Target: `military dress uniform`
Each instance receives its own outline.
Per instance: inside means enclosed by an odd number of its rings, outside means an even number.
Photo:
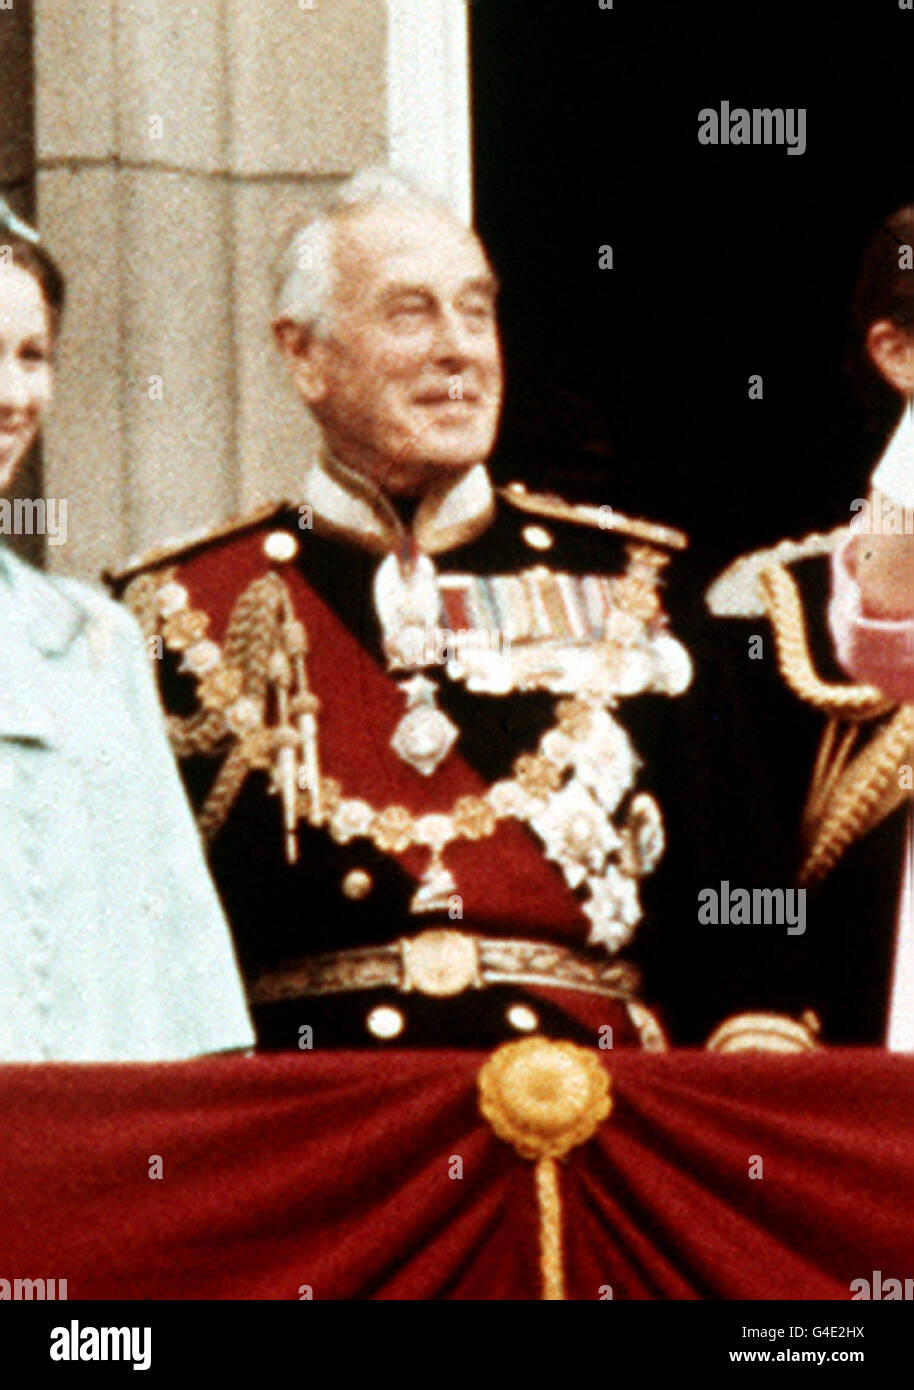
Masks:
[[[147,634],[159,671],[173,738],[235,938],[261,1047],[493,1045],[533,1031],[596,1045],[664,1047],[662,1027],[640,999],[638,970],[620,954],[634,939],[641,914],[639,888],[664,853],[663,817],[625,725],[625,700],[649,692],[672,698],[690,684],[690,656],[668,629],[659,586],[670,549],[685,543],[678,532],[528,492],[520,483],[495,492],[482,464],[430,491],[408,522],[378,490],[337,461],[323,456],[308,470],[301,504],[284,504],[145,558],[113,581]]]
[[[848,598],[847,557],[852,531],[847,526],[796,541],[789,539],[736,560],[710,587],[706,601],[718,629],[722,664],[743,673],[740,746],[743,804],[756,824],[743,832],[754,863],[756,884],[801,886],[807,893],[806,933],[779,944],[779,954],[769,962],[764,987],[773,1007],[796,1013],[810,1008],[819,1020],[822,1041],[831,1045],[884,1044],[903,875],[905,840],[911,795],[898,771],[914,750],[914,707],[889,693],[851,681],[841,662],[835,615]],[[746,662],[746,643],[751,634],[762,634],[770,646],[765,660]]]

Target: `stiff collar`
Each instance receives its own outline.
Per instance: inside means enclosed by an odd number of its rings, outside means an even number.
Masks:
[[[326,454],[316,460],[306,473],[303,492],[306,503],[312,507],[315,529],[328,532],[370,551],[385,554],[402,546],[408,532],[391,504],[376,484]],[[417,548],[429,555],[438,554],[473,539],[491,523],[495,508],[494,493],[485,465],[480,462],[454,480],[448,478],[428,491],[418,506],[412,526],[412,538]]]
[[[0,597],[5,593],[14,606],[16,617],[27,640],[43,655],[59,655],[66,651],[91,616],[55,579],[48,577],[14,555],[6,544],[0,543]]]

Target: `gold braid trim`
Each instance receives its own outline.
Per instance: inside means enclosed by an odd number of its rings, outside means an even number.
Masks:
[[[810,657],[801,600],[795,581],[783,566],[775,564],[758,577],[773,629],[779,668],[787,684],[803,700],[829,716],[816,761],[801,825],[805,854],[798,881],[808,886],[822,880],[834,867],[851,844],[874,828],[903,802],[907,793],[899,784],[899,768],[906,759],[910,762],[914,728],[914,705],[900,707],[871,685],[834,685],[819,679]],[[855,758],[850,757],[861,723],[881,719],[894,711],[894,717],[879,729]],[[842,719],[851,727],[840,728]]]
[[[793,578],[783,566],[776,565],[759,575],[759,583],[765,598],[767,611],[773,627],[779,668],[789,687],[803,700],[830,715],[840,714],[850,720],[866,720],[884,715],[896,706],[872,686],[833,684],[822,681],[814,670],[808,648],[802,605],[797,586]]]
[[[244,697],[254,702],[262,718],[267,708],[272,665],[276,653],[284,650],[284,626],[291,616],[291,602],[285,584],[271,573],[251,583],[238,599],[231,613],[223,645],[223,660],[227,670],[244,672]],[[199,816],[200,831],[207,840],[212,839],[225,822],[249,773],[256,768],[270,771],[280,730],[258,727],[244,733],[231,748],[220,770]],[[205,719],[199,731],[205,733]]]
[[[183,759],[195,753],[213,754],[226,736],[224,719],[217,711],[202,710],[188,718],[167,714],[166,720],[170,741],[176,758]],[[157,637],[164,642],[157,596],[164,583],[173,581],[174,570],[142,575],[131,581],[124,591],[123,599],[137,621],[146,639]]]
[[[146,638],[157,634],[159,630],[159,619],[156,595],[164,580],[161,575],[148,575],[144,574],[132,581],[125,589],[123,599],[137,621]]]
[[[212,756],[218,752],[226,738],[225,719],[220,710],[207,709],[187,718],[169,714],[167,721],[170,740],[176,758],[180,760],[196,755]]]
[[[914,745],[914,705],[905,705],[875,734],[866,747],[836,778],[820,814],[807,829],[809,843],[800,874],[800,883],[812,884],[821,880],[834,866],[851,843],[862,837],[888,816],[910,796],[910,792],[900,786],[899,774],[902,763],[911,762]]]
[[[198,818],[200,832],[207,841],[212,839],[228,817],[254,762],[250,755],[250,749],[243,741],[232,747],[220,769]]]
[[[271,573],[253,582],[243,591],[232,610],[221,653],[214,646],[212,664],[196,672],[202,707],[190,716],[167,715],[167,725],[176,758],[224,755],[224,760],[197,820],[204,838],[211,839],[224,823],[250,771],[271,768],[279,730],[265,727],[275,653],[282,650],[292,607],[288,592],[280,579]],[[147,637],[160,636],[169,649],[186,653],[185,660],[199,647],[213,646],[205,636],[208,616],[188,607],[185,591],[178,587],[174,568],[137,577],[126,588],[124,598]],[[161,595],[170,587],[178,589],[175,610],[163,614]]]

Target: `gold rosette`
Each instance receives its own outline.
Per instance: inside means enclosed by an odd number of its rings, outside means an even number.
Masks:
[[[502,1045],[484,1065],[478,1077],[480,1109],[497,1136],[512,1145],[522,1157],[536,1161],[536,1180],[540,1217],[540,1257],[544,1299],[555,1300],[565,1298],[561,1243],[561,1204],[555,1161],[591,1138],[610,1113],[609,1075],[594,1052],[569,1042],[534,1037]]]
[[[168,646],[175,650],[182,651],[202,640],[206,635],[209,624],[208,616],[202,612],[183,609],[164,620],[163,630]]]
[[[493,809],[484,799],[476,796],[463,796],[456,802],[452,815],[454,829],[458,837],[470,840],[477,840],[488,837],[494,833],[497,818]]]
[[[533,797],[542,799],[551,791],[557,790],[562,780],[562,770],[542,754],[525,754],[517,759],[514,766],[516,780],[527,794]]]
[[[401,805],[390,805],[376,816],[372,829],[372,838],[379,849],[386,853],[401,853],[409,847],[413,840],[414,823],[411,814]]]

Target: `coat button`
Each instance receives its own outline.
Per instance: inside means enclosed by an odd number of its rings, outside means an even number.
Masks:
[[[509,1007],[506,1012],[507,1019],[511,1026],[520,1032],[531,1032],[539,1025],[539,1019],[534,1009],[522,1004],[516,1004]]]
[[[534,549],[542,551],[551,549],[553,542],[553,537],[544,527],[537,525],[528,525],[523,528],[522,533],[523,539],[527,545]]]
[[[296,539],[290,532],[278,530],[270,533],[263,542],[263,551],[269,559],[278,563],[285,563],[290,561],[297,555],[299,547]]]
[[[400,1010],[391,1006],[377,1006],[370,1011],[366,1019],[366,1026],[369,1032],[374,1036],[381,1039],[387,1039],[399,1035],[403,1030],[405,1022],[404,1016]]]
[[[351,900],[357,901],[365,898],[371,891],[373,887],[373,878],[367,871],[360,869],[353,869],[348,872],[342,880],[341,888],[344,896]]]

